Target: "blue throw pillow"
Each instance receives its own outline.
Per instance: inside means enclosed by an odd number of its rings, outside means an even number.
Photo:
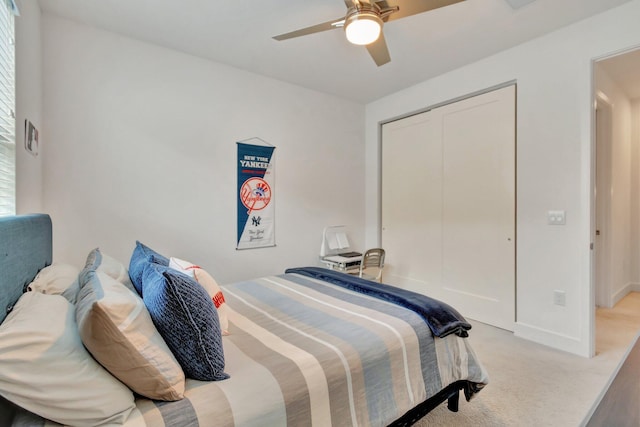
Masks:
[[[130,259],[129,270],[129,276],[132,283],[137,292],[142,296],[142,277],[145,265],[148,263],[153,263],[165,266],[169,266],[169,259],[138,241],[136,241],[136,245]]]
[[[213,302],[203,287],[186,275],[175,270],[153,263],[146,263],[142,276],[143,300],[157,329],[181,366],[186,376],[197,380],[210,381],[223,380],[229,377],[224,371],[225,366],[221,332],[218,316]]]

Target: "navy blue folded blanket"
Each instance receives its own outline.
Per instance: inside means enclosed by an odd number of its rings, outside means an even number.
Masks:
[[[294,273],[321,280],[386,301],[402,306],[419,314],[426,322],[434,335],[441,338],[451,334],[466,338],[471,326],[461,314],[447,304],[421,294],[388,285],[376,283],[354,276],[339,272],[317,267],[288,268],[284,273]]]

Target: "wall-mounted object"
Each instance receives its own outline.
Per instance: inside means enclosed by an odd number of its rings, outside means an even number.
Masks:
[[[39,133],[36,127],[27,119],[25,119],[25,125],[24,142],[25,150],[34,156],[38,156],[39,146]]]
[[[237,185],[237,249],[246,249],[275,246],[275,225],[274,192],[275,184],[274,155],[275,147],[258,138],[253,138],[237,143],[238,152],[237,163],[238,178]]]

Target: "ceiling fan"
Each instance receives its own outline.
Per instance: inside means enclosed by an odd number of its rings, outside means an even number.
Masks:
[[[343,27],[347,38],[352,44],[365,45],[369,53],[377,65],[380,66],[390,62],[390,56],[382,30],[383,23],[402,18],[457,3],[465,0],[343,0],[348,10],[345,16],[340,18],[272,37],[276,40],[280,41]]]

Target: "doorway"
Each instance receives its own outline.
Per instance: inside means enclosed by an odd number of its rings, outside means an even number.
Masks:
[[[638,266],[640,257],[640,79],[640,48],[593,61],[593,93],[594,111],[592,177],[593,189],[592,214],[592,291],[594,307],[610,308],[631,292],[640,291],[640,270]],[[592,342],[596,342],[595,314],[591,323],[591,331],[594,337]],[[597,353],[599,349],[595,348],[591,351]]]

